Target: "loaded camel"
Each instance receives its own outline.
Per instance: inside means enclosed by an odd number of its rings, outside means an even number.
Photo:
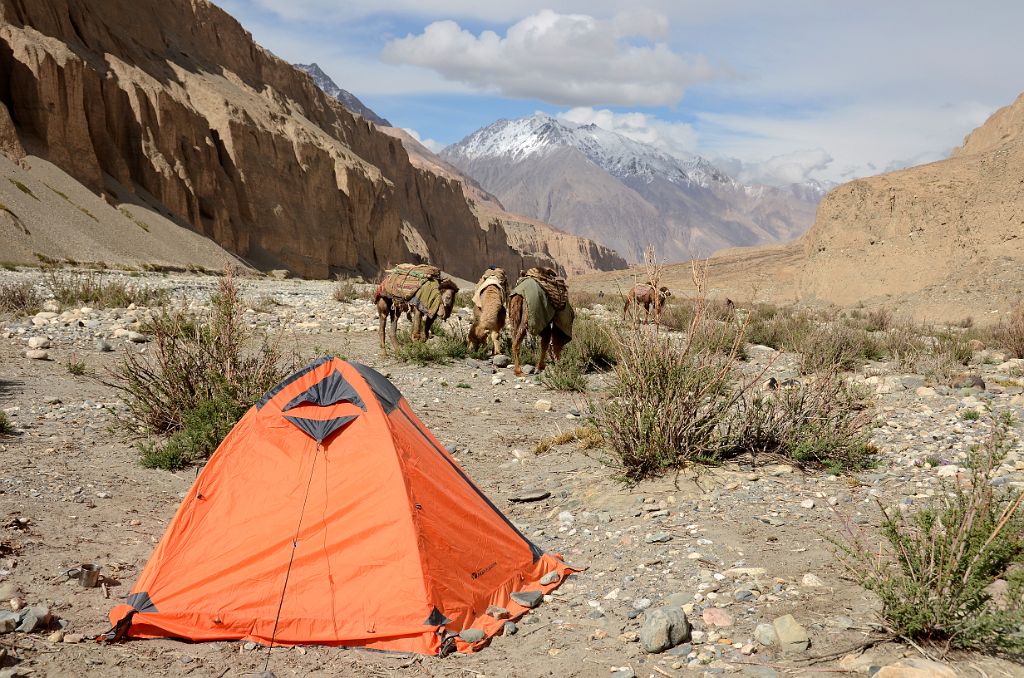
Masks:
[[[467,344],[474,349],[489,338],[492,344],[492,355],[500,354],[500,334],[506,323],[508,292],[508,282],[504,269],[492,267],[485,271],[477,285],[473,297],[474,307],[473,311],[474,319],[468,333]]]
[[[522,374],[519,359],[519,350],[522,342],[528,332],[541,340],[540,358],[536,367],[538,372],[543,371],[549,347],[555,361],[559,360],[563,347],[571,341],[574,312],[568,301],[568,293],[564,280],[558,277],[553,270],[544,268],[532,268],[524,274],[510,294],[508,306],[508,320],[512,334],[512,355],[514,363],[514,373],[518,376]]]
[[[645,323],[650,322],[650,310],[653,305],[656,321],[660,320],[661,310],[667,299],[672,294],[665,285],[656,289],[654,285],[648,283],[636,285],[627,292],[623,312],[623,320],[626,320],[629,309],[632,305],[638,318],[638,308],[642,305],[645,311]]]
[[[413,340],[425,342],[429,339],[432,326],[435,320],[449,318],[452,312],[458,288],[451,279],[441,274],[440,270],[433,266],[402,264],[386,272],[383,280],[374,292],[374,300],[378,311],[380,346],[385,349],[385,329],[393,344],[397,344],[397,334],[396,329],[398,317],[403,313],[411,316],[413,327],[411,336]],[[387,329],[389,318],[392,324]]]

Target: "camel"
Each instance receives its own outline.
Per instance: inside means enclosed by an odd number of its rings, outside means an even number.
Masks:
[[[559,280],[562,291],[562,308],[557,308],[551,297],[532,274],[522,277],[509,298],[507,315],[512,334],[512,355],[514,363],[514,375],[522,376],[519,358],[519,350],[522,342],[528,332],[540,338],[540,355],[536,369],[541,373],[545,368],[549,346],[554,360],[559,360],[564,346],[570,342],[574,315],[572,307],[568,302],[564,282]],[[531,309],[527,296],[531,296],[541,308]],[[551,278],[555,277],[553,271],[545,270]],[[535,273],[534,268],[528,273]]]
[[[382,294],[379,288],[375,296],[379,320],[379,335],[381,349],[385,348],[385,329],[393,344],[397,344],[397,318],[404,313],[411,319],[413,327],[411,336],[413,340],[425,342],[430,338],[431,328],[436,319],[446,319],[451,316],[458,287],[448,277],[436,282],[439,288],[440,300],[436,313],[431,313],[415,296],[408,301]],[[392,324],[387,328],[389,318]]]
[[[654,286],[648,283],[636,285],[627,292],[623,312],[623,320],[627,319],[627,314],[631,305],[635,308],[643,305],[645,312],[645,322],[650,322],[650,309],[653,304],[655,315],[655,321],[659,320],[662,306],[671,293],[665,285],[656,290]]]
[[[474,319],[468,333],[467,344],[474,349],[490,337],[492,345],[492,356],[500,353],[500,334],[506,323],[506,306],[508,294],[507,276],[502,268],[490,268],[483,274],[474,294]]]

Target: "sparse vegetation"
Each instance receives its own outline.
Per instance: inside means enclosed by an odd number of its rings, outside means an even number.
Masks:
[[[151,351],[145,355],[127,351],[113,373],[115,387],[124,393],[127,409],[127,425],[143,427],[148,433],[171,435],[167,443],[147,442],[139,445],[144,465],[172,470],[190,465],[210,455],[233,424],[261,395],[279,382],[297,366],[297,356],[286,357],[277,344],[264,334],[250,334],[242,320],[243,307],[232,275],[226,275],[220,282],[208,317],[200,317],[164,308],[155,316],[148,330],[152,336]],[[257,350],[246,350],[247,345],[257,345]]]
[[[0,282],[0,312],[11,313],[17,315],[32,315],[40,310],[42,303],[42,298],[31,281],[25,280],[9,281]]]
[[[974,409],[966,409],[961,412],[961,419],[968,421],[978,421],[981,417],[980,413]]]
[[[86,374],[86,365],[84,361],[73,355],[66,361],[65,365],[68,373],[74,376],[82,376]]]
[[[14,434],[15,430],[13,425],[9,417],[6,412],[0,410],[0,436],[10,436]]]
[[[819,325],[804,336],[797,349],[802,356],[801,370],[807,373],[827,371],[835,367],[844,370],[852,370],[866,360],[877,360],[884,356],[883,344],[869,332],[840,323],[833,322]]]
[[[1003,346],[1016,358],[1024,358],[1024,301],[1017,304],[1007,320],[1000,324],[996,331],[996,339]]]
[[[162,304],[166,297],[166,290],[134,284],[130,282],[94,271],[63,270],[55,267],[49,267],[45,270],[44,283],[58,303],[66,307],[80,305],[103,307],[123,308],[132,305],[150,306]]]
[[[865,414],[857,396],[845,382],[837,366],[833,366],[830,370],[807,378],[797,386],[770,391],[750,390],[744,392],[723,431],[723,457],[748,454],[755,458],[764,455],[787,460],[803,466],[823,467],[834,473],[863,469],[872,465],[875,450],[868,442],[872,419]]]
[[[469,357],[471,353],[466,340],[467,329],[459,322],[454,329],[447,330],[439,323],[435,323],[432,330],[433,334],[429,341],[425,342],[413,340],[409,331],[401,330],[397,332],[397,345],[388,344],[388,349],[398,359],[420,365],[437,364],[447,364],[454,360]]]
[[[590,425],[584,425],[569,431],[565,431],[543,439],[537,442],[533,450],[535,454],[542,454],[557,446],[575,442],[577,449],[593,449],[601,446],[604,441],[602,434],[594,427]]]
[[[356,300],[360,295],[357,287],[352,281],[345,279],[339,277],[333,291],[333,297],[337,302],[346,303]]]
[[[473,293],[469,291],[458,291],[455,296],[453,308],[465,308],[472,309],[474,305],[473,302]]]
[[[932,505],[910,515],[878,506],[883,512],[882,545],[876,546],[862,530],[848,523],[844,542],[833,542],[854,580],[880,597],[882,619],[895,635],[920,643],[933,643],[945,648],[977,650],[1019,658],[1024,656],[1024,572],[1019,565],[1024,555],[1024,516],[1021,491],[994,487],[991,482],[1011,443],[1010,420],[999,417],[986,444],[972,451],[970,481],[956,484],[934,498]],[[996,582],[1002,582],[1000,593],[993,593]]]

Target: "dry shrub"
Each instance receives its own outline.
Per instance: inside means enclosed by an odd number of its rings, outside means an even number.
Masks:
[[[868,312],[866,318],[864,329],[870,332],[882,332],[887,331],[893,327],[894,323],[894,317],[891,310],[884,308],[880,308]]]
[[[805,373],[826,371],[836,368],[844,370],[852,370],[867,360],[881,359],[884,355],[882,343],[869,332],[841,323],[832,322],[814,327],[795,348],[802,354],[801,370]]]
[[[569,300],[573,307],[578,309],[583,308],[591,309],[598,304],[608,304],[608,299],[599,296],[595,293],[587,291],[571,290],[569,294]],[[613,298],[618,299],[618,297]]]
[[[468,327],[462,321],[449,323],[447,328],[438,321],[432,327],[432,337],[425,342],[412,339],[411,331],[403,330],[396,332],[397,344],[389,344],[388,348],[393,350],[393,355],[400,360],[423,366],[430,364],[447,364],[455,360],[469,357],[472,353],[467,343]],[[488,345],[481,345],[477,350],[477,357],[484,358]]]
[[[14,426],[6,412],[0,410],[0,436],[9,436],[14,434],[15,430]]]
[[[779,350],[795,350],[805,342],[807,336],[815,329],[813,319],[807,314],[802,312],[794,313],[780,313],[769,307],[758,307],[748,318],[746,333],[746,339],[751,343],[770,347]]]
[[[633,326],[616,331],[618,361],[615,368],[616,380],[608,400],[591,406],[596,425],[609,444],[611,455],[607,460],[623,480],[631,483],[692,463],[714,463],[719,457],[721,440],[720,431],[730,415],[733,406],[746,390],[752,388],[753,381],[737,382],[733,379],[743,338],[741,331],[734,334],[732,351],[725,354],[700,337],[713,335],[721,325],[706,315],[706,271],[694,267],[694,280],[697,290],[691,321],[681,340],[661,335],[659,326]],[[650,279],[657,284],[659,271],[655,270]]]
[[[1024,302],[1017,305],[1007,320],[1000,324],[996,331],[996,339],[1014,358],[1024,358]]]
[[[602,434],[594,427],[590,425],[585,425],[541,439],[534,447],[534,454],[542,454],[557,446],[564,445],[572,442],[576,442],[576,448],[582,450],[600,447],[604,441]]]
[[[723,457],[749,453],[755,460],[760,454],[781,458],[799,465],[823,467],[835,473],[866,468],[873,464],[874,448],[868,442],[872,421],[861,406],[859,397],[844,381],[837,366],[833,366],[830,370],[808,378],[799,387],[774,390],[748,390],[743,393],[723,432]]]
[[[140,426],[145,432],[171,436],[164,445],[142,444],[143,463],[148,466],[172,469],[185,467],[209,456],[241,415],[265,393],[297,367],[298,356],[286,356],[278,344],[265,334],[252,334],[241,319],[244,310],[234,278],[229,273],[220,280],[217,293],[211,297],[212,310],[207,317],[199,317],[164,307],[151,321],[148,331],[152,337],[151,350],[144,354],[128,351],[113,372],[114,386],[124,393],[129,419],[124,423]]]
[[[45,271],[45,284],[56,300],[62,307],[84,305],[103,308],[125,308],[131,305],[148,306],[162,304],[166,298],[166,292],[161,289],[139,285],[95,271],[64,270],[49,266]]]
[[[334,288],[332,295],[335,300],[339,302],[345,303],[353,301],[359,298],[359,292],[357,287],[352,281],[345,279],[339,277]]]
[[[878,505],[885,515],[882,525],[883,543],[876,545],[863,531],[847,522],[843,542],[834,542],[848,571],[861,585],[877,594],[882,604],[881,617],[894,634],[918,642],[936,643],[946,648],[972,649],[1019,658],[1024,657],[1024,570],[1019,566],[1024,554],[1024,515],[1021,491],[993,487],[992,481],[1011,444],[1010,419],[1004,417],[994,421],[993,431],[986,444],[972,451],[970,478],[937,495],[932,504],[910,516]],[[1002,587],[1003,591],[998,597],[992,591]]]
[[[0,282],[0,312],[10,313],[18,315],[32,315],[38,312],[42,304],[42,300],[33,283],[26,280]]]
[[[921,356],[927,352],[927,345],[914,326],[908,323],[894,324],[885,334],[881,340],[885,351],[902,370],[916,370]]]

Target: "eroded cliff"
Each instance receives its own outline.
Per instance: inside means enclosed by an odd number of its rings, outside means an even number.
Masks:
[[[513,270],[534,261],[511,246],[501,223],[481,223],[469,206],[458,182],[412,166],[400,141],[383,134],[319,90],[310,78],[258,46],[234,19],[206,0],[0,0],[0,150],[15,160],[27,153],[53,163],[114,205],[130,204],[159,212],[186,225],[257,266],[288,269],[307,277],[325,277],[339,271],[375,275],[382,267],[405,260],[428,260],[459,276],[473,279],[484,265],[497,264]]]

